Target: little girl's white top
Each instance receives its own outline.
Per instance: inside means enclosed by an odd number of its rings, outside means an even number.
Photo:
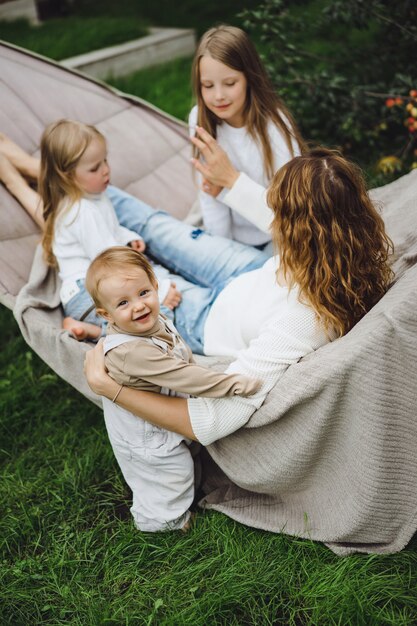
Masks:
[[[107,248],[119,245],[127,245],[130,241],[142,239],[137,233],[120,225],[112,204],[105,194],[98,194],[85,196],[68,208],[64,206],[56,218],[53,246],[53,252],[57,260],[59,268],[59,275],[62,281],[60,295],[62,304],[66,304],[78,291],[76,284],[77,279],[84,279],[91,261],[101,252]],[[170,280],[166,279],[159,291],[159,298],[163,300],[170,286]]]
[[[233,166],[241,174],[231,189],[225,189],[215,198],[200,189],[199,198],[205,227],[213,234],[226,237],[250,245],[261,245],[270,241],[269,226],[272,219],[272,213],[266,202],[266,189],[269,185],[270,181],[265,171],[261,141],[254,140],[245,127],[236,128],[224,122],[217,126],[217,142],[226,151]],[[273,172],[293,158],[282,133],[273,122],[269,120],[267,130],[274,161]],[[196,105],[191,111],[189,117],[189,134],[194,137],[197,120],[198,109]],[[293,141],[294,156],[298,156],[300,152],[298,145]]]
[[[267,394],[290,366],[304,356],[331,340],[318,321],[313,309],[300,301],[298,288],[291,289],[278,285],[276,279],[277,257],[272,257],[259,269],[241,275],[230,282],[215,300],[208,316],[205,327],[204,348],[206,355],[228,355],[237,358],[227,369],[227,373],[239,373],[261,380],[263,384],[259,392],[248,398],[231,398],[213,399],[201,398],[188,400],[188,409],[193,430],[198,440],[206,445],[235,431],[246,423],[254,411],[260,407]]]

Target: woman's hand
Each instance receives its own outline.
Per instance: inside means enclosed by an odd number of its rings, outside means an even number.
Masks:
[[[204,164],[198,159],[192,159],[191,161],[196,169],[202,174],[203,178],[213,185],[219,187],[224,187],[231,189],[239,176],[239,172],[234,168],[227,154],[210,134],[201,127],[197,126],[196,131],[199,137],[191,137],[191,141],[198,149],[204,159]]]
[[[103,346],[103,340],[101,339],[94,348],[88,351],[85,356],[84,367],[84,372],[90,387],[96,394],[104,396],[110,399],[113,398],[120,386],[109,376],[105,368]]]
[[[102,338],[95,347],[85,354],[84,370],[89,386],[96,394],[104,396],[111,400],[117,398],[117,404],[136,415],[161,427],[171,430],[191,439],[196,439],[192,428],[188,411],[187,400],[183,398],[175,398],[156,393],[148,392],[121,386],[117,383],[107,374],[104,363],[103,340]]]

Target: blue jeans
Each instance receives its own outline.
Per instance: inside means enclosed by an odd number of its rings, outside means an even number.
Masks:
[[[120,224],[138,233],[144,240],[147,246],[146,253],[157,262],[168,268],[172,273],[170,277],[182,294],[182,301],[174,311],[174,322],[179,332],[195,353],[204,354],[204,326],[211,307],[218,294],[232,279],[241,274],[261,267],[269,257],[267,253],[225,238],[210,235],[203,230],[191,226],[180,221],[163,211],[153,209],[145,203],[114,187],[110,186],[106,192],[115,209]]]

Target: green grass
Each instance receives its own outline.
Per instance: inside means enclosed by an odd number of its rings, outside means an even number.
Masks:
[[[216,0],[210,0],[210,2],[196,2],[196,0],[181,0],[181,2],[174,2],[170,0],[160,0],[156,2],[152,0],[117,0],[100,0],[100,15],[117,16],[123,15],[133,17],[141,16],[156,26],[195,28],[199,35],[217,23],[223,23],[240,24],[237,14],[244,8],[250,8],[258,5],[258,0]],[[97,11],[97,0],[73,0],[72,12],[81,16],[94,16]]]
[[[25,346],[10,312],[0,306],[0,320],[5,341],[0,358],[1,471],[0,506],[2,513],[0,520],[0,623],[25,626],[38,624],[86,626],[117,625],[246,625],[265,626],[317,624],[410,626],[417,616],[417,568],[416,541],[400,554],[389,556],[352,556],[341,560],[320,544],[247,528],[215,512],[197,513],[195,527],[187,534],[146,534],[135,531],[128,510],[130,496],[111,453],[100,411],[57,377]]]
[[[124,92],[138,96],[150,102],[181,120],[186,121],[192,105],[191,83],[190,79],[192,58],[182,58],[163,65],[139,71],[126,77],[115,78],[109,77],[107,82]]]
[[[84,626],[217,626],[389,625],[410,626],[417,621],[417,538],[401,553],[389,556],[354,555],[340,560],[321,544],[247,528],[215,512],[198,512],[195,525],[187,535],[176,533],[161,535],[136,532],[129,515],[130,495],[111,452],[100,411],[59,378],[25,345],[10,311],[0,306],[2,345],[0,356],[0,625],[33,626],[38,624]],[[110,81],[120,89],[139,95],[184,120],[192,103],[189,82],[190,59],[185,59],[126,78]]]
[[[188,625],[192,626],[221,625],[233,626],[374,625],[411,626],[417,614],[417,540],[399,554],[388,556],[354,555],[340,560],[321,544],[247,528],[215,512],[198,512],[194,526],[188,534],[148,534],[135,531],[128,510],[131,497],[113,458],[100,411],[61,380],[26,347],[10,311],[0,306],[0,320],[4,342],[0,357],[0,429],[1,445],[0,472],[0,624],[22,626],[39,624],[85,626]]]
[[[60,60],[94,50],[117,44],[144,36],[147,32],[147,27],[144,22],[123,17],[104,17],[99,16],[90,18],[68,17],[64,19],[55,19],[34,27],[24,20],[17,20],[13,22],[0,22],[0,39],[10,42],[56,60]]]

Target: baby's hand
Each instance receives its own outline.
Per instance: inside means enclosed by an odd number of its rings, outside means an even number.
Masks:
[[[216,197],[222,191],[223,187],[215,185],[211,183],[206,179],[203,179],[202,184],[202,190],[209,195]]]
[[[182,300],[182,296],[180,292],[176,288],[176,284],[172,282],[167,294],[162,304],[168,308],[172,310],[176,308]]]
[[[142,253],[145,251],[146,247],[144,240],[140,239],[136,240],[132,240],[129,244],[130,247],[135,250]]]

